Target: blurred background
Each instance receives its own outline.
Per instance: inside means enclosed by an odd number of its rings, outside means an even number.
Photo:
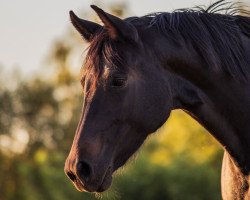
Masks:
[[[8,0],[0,0],[0,159],[0,200],[73,200],[84,199],[89,200],[97,198],[131,200],[141,199],[146,200],[209,200],[221,199],[220,192],[220,173],[223,150],[208,132],[181,110],[173,111],[168,122],[149,138],[134,159],[116,173],[112,187],[101,196],[77,192],[65,175],[63,170],[65,159],[69,151],[80,115],[82,98],[80,82],[80,69],[82,65],[87,45],[82,40],[70,24],[68,11],[72,9],[83,18],[93,20],[98,20],[88,5],[95,4],[116,15],[123,17],[134,15],[141,16],[152,12],[165,11],[171,11],[177,8],[192,7],[196,5],[209,5],[211,1],[205,0],[146,0],[142,1],[136,0],[104,0],[100,1],[80,0],[69,1],[63,0],[46,0],[40,1],[24,0],[20,1]],[[250,0],[245,0],[245,4],[250,6]]]

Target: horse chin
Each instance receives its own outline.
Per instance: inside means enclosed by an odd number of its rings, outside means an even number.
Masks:
[[[97,190],[96,192],[104,192],[105,191],[111,186],[112,182],[112,174],[106,174],[101,185],[100,186]]]

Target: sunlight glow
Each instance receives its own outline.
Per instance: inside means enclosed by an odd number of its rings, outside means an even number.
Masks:
[[[3,153],[7,154],[12,153],[19,154],[23,153],[26,148],[29,141],[29,136],[28,132],[24,129],[19,128],[15,127],[11,135],[12,136],[5,135],[1,135],[0,138],[0,148]]]

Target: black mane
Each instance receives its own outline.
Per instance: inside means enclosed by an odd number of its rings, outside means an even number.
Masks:
[[[221,0],[211,5],[206,10],[204,7],[198,6],[193,9],[178,9],[171,13],[166,13],[166,12],[150,14],[138,19],[144,19],[149,22],[148,27],[157,26],[160,31],[168,37],[178,42],[180,38],[181,38],[192,43],[197,52],[201,55],[211,69],[215,71],[223,71],[225,72],[234,78],[240,80],[244,80],[250,73],[250,68],[249,64],[250,62],[249,53],[243,50],[241,35],[242,33],[249,37],[250,37],[250,18],[246,16],[242,16],[239,14],[249,15],[248,11],[241,8],[241,4],[231,3],[225,0]],[[220,12],[224,12],[224,14],[218,13]]]

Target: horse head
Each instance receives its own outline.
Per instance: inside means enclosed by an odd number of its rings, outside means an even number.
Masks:
[[[165,122],[169,115],[172,107],[172,95],[168,77],[159,66],[159,62],[156,58],[155,52],[149,48],[149,44],[144,42],[145,38],[150,39],[146,31],[142,31],[127,20],[123,20],[106,12],[95,6],[91,6],[105,25],[102,26],[93,22],[88,21],[78,18],[71,10],[70,15],[72,23],[77,30],[90,45],[88,51],[81,83],[82,83],[84,93],[83,108],[82,113],[70,152],[65,164],[65,172],[72,181],[78,190],[92,192],[101,192],[109,188],[111,184],[113,172],[125,164],[128,159],[137,151],[149,134],[155,131]]]

